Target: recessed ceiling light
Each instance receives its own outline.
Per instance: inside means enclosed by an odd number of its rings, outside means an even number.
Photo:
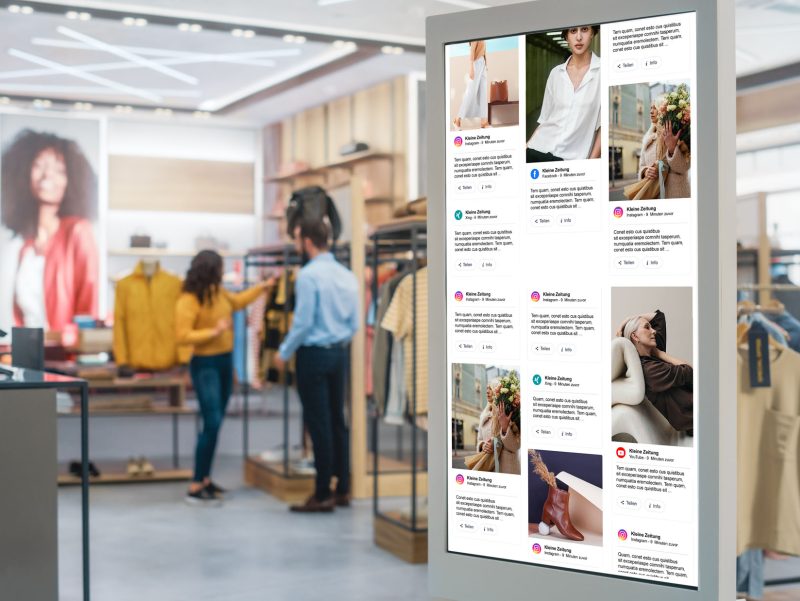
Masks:
[[[210,118],[211,114],[210,112],[206,111],[194,111],[193,114],[194,117],[200,119],[206,119]]]
[[[89,111],[93,109],[93,107],[92,103],[84,102],[78,102],[74,103],[73,108],[78,111]]]
[[[166,117],[171,116],[173,111],[171,109],[167,108],[156,108],[154,112],[158,116]]]
[[[34,10],[31,6],[12,4],[7,7],[8,11],[12,13],[23,14],[28,15],[33,14]]]
[[[546,36],[555,37],[561,36],[561,32],[557,31],[550,31],[552,32],[547,32]]]
[[[301,44],[305,43],[307,40],[306,36],[300,35],[287,34],[282,37],[284,42],[291,43]]]
[[[295,36],[294,42],[298,44],[302,44],[306,42],[307,40],[305,36],[299,35],[297,36]]]
[[[133,112],[133,107],[128,105],[117,105],[113,108],[115,112],[125,114]]]
[[[178,24],[179,31],[196,33],[202,31],[202,25],[195,23],[187,23],[183,22]]]
[[[67,19],[76,20],[87,21],[91,19],[91,14],[87,12],[80,12],[72,10],[67,11],[65,15]]]
[[[1,98],[0,96],[0,105],[6,105],[10,104],[11,100],[10,98],[6,96],[2,96]]]
[[[352,50],[358,47],[355,42],[351,41],[339,40],[335,40],[332,44],[334,48],[341,49],[345,49]]]
[[[149,22],[144,18],[126,17],[122,19],[122,23],[127,26],[135,26],[142,27],[146,26]]]
[[[398,55],[404,53],[404,48],[397,46],[386,45],[381,48],[381,50],[384,54],[393,55]]]
[[[295,40],[295,36],[291,34],[287,34],[282,37],[283,41],[289,43],[293,43]]]
[[[255,36],[255,32],[251,29],[247,29],[235,28],[231,32],[234,37],[252,38]]]
[[[35,99],[32,104],[36,108],[48,108],[52,106],[52,102],[48,99]]]

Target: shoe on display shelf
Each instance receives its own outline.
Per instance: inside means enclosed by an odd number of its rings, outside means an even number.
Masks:
[[[128,461],[127,466],[127,475],[130,477],[139,477],[141,474],[141,466],[139,460],[136,458],[131,457]]]
[[[143,456],[138,459],[139,473],[140,476],[145,476],[152,477],[155,473],[155,469],[152,463],[146,458]]]

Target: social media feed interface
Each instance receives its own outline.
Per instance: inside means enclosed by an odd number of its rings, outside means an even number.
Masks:
[[[446,45],[446,248],[447,392],[450,465],[447,484],[448,551],[694,588],[698,582],[698,481],[693,372],[697,364],[697,181],[692,143],[696,97],[696,14],[684,13],[621,22],[577,24],[560,29]]]

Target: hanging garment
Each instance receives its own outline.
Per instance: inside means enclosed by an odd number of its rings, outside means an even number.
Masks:
[[[372,358],[373,395],[378,409],[382,414],[386,408],[388,389],[390,385],[390,366],[392,359],[392,334],[381,325],[397,288],[405,274],[401,274],[392,277],[379,289],[374,323],[376,324]]]
[[[472,79],[466,78],[467,85],[463,96],[458,115],[460,119],[469,118],[480,118],[484,120],[488,119],[488,77],[485,56],[479,56],[473,61],[474,75]]]
[[[765,313],[764,317],[786,331],[789,337],[786,342],[791,349],[800,353],[800,322],[792,315],[789,312],[785,311],[777,314],[773,313]]]
[[[800,473],[798,469],[798,439],[800,435],[800,354],[788,349],[770,349],[770,365],[771,387],[750,387],[748,349],[739,347],[737,359],[738,384],[737,463],[737,513],[737,555],[751,548],[759,548],[794,555],[800,555]]]
[[[403,425],[405,422],[405,416],[407,413],[407,395],[405,375],[405,369],[404,348],[402,344],[391,344],[390,369],[387,382],[388,386],[384,416],[384,421],[389,424],[396,425]],[[390,338],[391,334],[387,333]]]
[[[175,327],[175,306],[182,289],[182,280],[177,276],[156,266],[152,276],[148,278],[141,260],[132,273],[119,281],[116,286],[113,337],[113,351],[116,365],[126,365],[137,369],[158,370],[167,369],[179,363],[187,363],[192,350],[188,347],[180,347],[176,344]]]
[[[279,347],[292,325],[295,302],[294,285],[296,278],[296,273],[288,269],[283,276],[279,278],[275,293],[268,301],[264,315],[264,323],[263,360],[265,379],[270,382],[277,383],[282,382],[282,373],[273,367],[275,357],[278,352]],[[288,385],[293,384],[294,362],[294,356],[287,365]],[[288,310],[288,316],[284,313]]]
[[[397,287],[388,310],[381,323],[382,327],[391,332],[395,341],[401,341],[404,347],[405,379],[409,403],[408,412],[414,414],[427,414],[428,410],[428,269],[424,267],[416,271],[416,303],[414,297],[414,283],[413,274],[406,275]],[[414,321],[413,308],[416,307],[416,320]],[[416,380],[412,375],[416,364]],[[413,385],[417,385],[415,391]]]

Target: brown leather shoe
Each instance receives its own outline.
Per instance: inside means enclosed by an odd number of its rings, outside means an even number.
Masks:
[[[304,503],[291,505],[289,510],[293,512],[306,513],[331,512],[334,510],[336,502],[333,496],[321,501],[317,499],[316,495],[311,495]]]
[[[349,494],[335,494],[334,497],[335,505],[338,507],[349,507],[351,499]]]
[[[572,524],[569,512],[569,491],[564,491],[553,487],[549,487],[548,497],[543,508],[541,521],[548,526],[555,525],[563,536],[571,540],[578,541],[584,541],[584,535]]]

